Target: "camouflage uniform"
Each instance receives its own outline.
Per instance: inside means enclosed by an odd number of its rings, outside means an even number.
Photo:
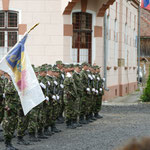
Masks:
[[[80,123],[83,124],[87,123],[89,122],[84,122],[84,116],[86,116],[86,120],[88,120],[88,116],[90,111],[90,107],[91,95],[92,94],[91,91],[91,83],[90,85],[91,79],[87,76],[91,73],[88,71],[83,70],[80,72],[81,78],[81,79],[83,87],[83,94],[81,98],[80,109]]]
[[[64,107],[64,101],[63,97],[64,93],[64,84],[63,86],[65,76],[64,72],[61,71],[59,72],[60,74],[58,78],[60,93],[60,104],[59,102],[60,106],[59,105],[60,108],[59,115],[58,119],[59,123],[63,123],[64,121],[63,117]]]
[[[48,137],[44,137],[43,133],[43,129],[46,123],[46,115],[47,111],[46,113],[48,105],[47,104],[46,100],[44,101],[40,104],[39,105],[39,109],[38,116],[37,121],[38,119],[38,136],[39,138],[43,138],[45,139]],[[44,85],[42,87],[43,94],[44,92],[45,98],[47,95],[46,96],[47,93],[46,88],[46,84],[47,80],[46,82],[46,77],[39,76],[38,78],[40,85]]]
[[[60,132],[62,131],[58,129],[56,127],[56,120],[58,117],[60,113],[60,90],[61,92],[60,86],[58,80],[59,79],[53,76],[53,80],[52,84],[53,88],[52,105],[52,116],[51,131],[53,132],[57,132],[55,133]],[[56,69],[55,70],[56,72]]]
[[[95,83],[97,83],[97,79],[95,75],[95,73],[93,73],[91,74],[92,78],[92,87],[91,92],[92,90],[92,95],[91,108],[89,116],[91,120],[96,120],[96,119],[93,115],[96,105],[97,96],[98,96],[97,84]]]
[[[36,142],[41,141],[37,138],[36,137],[36,133],[38,126],[38,122],[37,121],[39,109],[40,109],[39,105],[35,107],[27,114],[29,115],[28,128],[29,137],[31,142]],[[37,72],[36,76],[38,76],[38,74],[39,68],[34,68],[36,67],[32,66],[35,72],[36,74]]]
[[[0,79],[0,124],[2,122],[4,115],[4,90],[5,82],[6,80],[4,76],[1,76]]]
[[[47,95],[49,99],[47,102],[46,113],[46,121],[45,125],[44,130],[45,135],[52,135],[52,134],[49,130],[50,125],[51,127],[52,121],[52,109],[53,109],[52,105],[52,101],[53,89],[53,84],[52,86],[53,81],[53,77],[48,75],[46,77],[47,82],[46,85],[46,89]]]
[[[80,73],[74,72],[73,74],[73,78],[76,88],[77,92],[77,96],[75,100],[75,103],[74,104],[76,109],[75,110],[75,116],[73,118],[73,122],[76,123],[77,123],[77,118],[79,117],[80,113],[80,101],[82,100],[80,100],[82,96],[83,91],[82,87],[83,87],[81,80]]]
[[[103,82],[99,73],[96,73],[96,87],[98,88],[96,88],[98,91],[98,95],[96,97],[96,105],[94,111],[95,116],[96,118],[100,118],[102,117],[97,114],[100,112],[102,104],[102,97],[104,94],[103,84],[102,86]]]
[[[18,119],[17,132],[18,144],[28,145],[29,143],[25,141],[24,141],[23,137],[25,136],[25,132],[28,128],[29,120],[29,115],[28,113],[25,117],[23,111],[21,104],[21,103],[19,100],[18,106],[19,106],[18,109]],[[19,97],[17,98],[19,99]]]
[[[5,91],[5,103],[4,101],[5,108],[4,113],[4,117],[2,125],[4,132],[4,138],[6,146],[7,148],[7,146],[11,146],[11,141],[13,137],[13,135],[17,125],[17,116],[18,100],[18,94],[14,86],[12,81],[10,80],[9,79],[5,86],[4,93]]]
[[[29,117],[28,130],[29,135],[30,139],[30,141],[34,142],[38,142],[39,141],[36,137],[35,134],[36,136],[36,131],[38,127],[38,122],[37,121],[39,109],[39,106],[37,106],[33,108],[29,113]]]
[[[74,105],[76,100],[77,94],[76,87],[73,79],[70,73],[67,73],[67,75],[64,81],[64,95],[65,111],[66,123],[68,128],[76,128],[73,125],[73,120],[76,115],[77,115],[76,110],[76,106]]]

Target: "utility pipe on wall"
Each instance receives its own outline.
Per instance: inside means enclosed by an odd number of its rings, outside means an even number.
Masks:
[[[105,77],[104,87],[106,90],[107,84],[107,14],[105,11],[104,20],[104,79]]]

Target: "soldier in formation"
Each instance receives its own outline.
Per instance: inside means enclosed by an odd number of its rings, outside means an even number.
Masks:
[[[24,116],[19,97],[10,76],[2,71],[0,71],[0,123],[2,123],[3,132],[4,136],[4,141],[6,146],[6,150],[18,150],[12,144],[12,139],[14,135],[16,129],[17,133],[18,144],[25,145],[29,145],[33,142],[38,142],[42,140],[42,139],[46,139],[53,134],[61,132],[61,130],[57,128],[57,123],[63,123],[65,120],[67,129],[73,129],[77,128],[101,118],[103,117],[99,115],[101,109],[102,101],[102,97],[104,93],[103,84],[103,80],[100,75],[100,67],[95,65],[93,66],[87,63],[83,63],[82,65],[76,64],[77,65],[69,64],[63,64],[62,61],[57,61],[56,65],[52,65],[44,64],[41,66],[36,68],[33,66],[36,75],[42,90],[45,96],[45,100],[40,104],[34,108],[25,116]],[[29,141],[24,140],[24,137],[27,133],[29,136]]]

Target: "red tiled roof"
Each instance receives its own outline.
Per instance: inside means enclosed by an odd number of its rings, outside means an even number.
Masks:
[[[141,36],[148,37],[150,37],[150,12],[146,10],[141,8]]]

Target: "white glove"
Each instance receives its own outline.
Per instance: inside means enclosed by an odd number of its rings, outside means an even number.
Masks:
[[[3,93],[3,98],[5,98],[5,93]]]
[[[57,95],[56,96],[56,97],[58,101],[60,97]]]
[[[96,94],[98,94],[98,90],[96,90]]]
[[[97,78],[98,82],[100,79],[98,76]]]
[[[64,74],[61,74],[61,75],[64,80]]]
[[[58,82],[56,81],[53,82],[55,83],[53,84],[58,85]]]
[[[85,89],[89,92],[90,92],[90,88]]]
[[[63,83],[62,85],[61,83],[60,86],[63,90],[64,86]]]
[[[102,92],[102,88],[100,88],[100,92]]]
[[[92,91],[95,92],[95,88],[92,88]]]
[[[104,81],[102,82],[105,82],[105,78],[101,79]]]
[[[93,80],[93,76],[91,75],[90,74],[91,80]]]
[[[51,97],[55,100],[56,100],[56,96],[54,95]]]
[[[66,77],[71,78],[72,76],[68,71]]]
[[[49,101],[49,97],[46,96],[45,98],[48,102]]]
[[[46,87],[41,81],[40,86],[44,89],[46,89]]]
[[[49,81],[47,82],[50,87],[50,82]]]
[[[95,75],[92,75],[93,79],[95,79]]]
[[[89,74],[88,75],[88,76],[91,80],[91,75]]]

